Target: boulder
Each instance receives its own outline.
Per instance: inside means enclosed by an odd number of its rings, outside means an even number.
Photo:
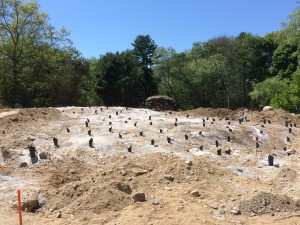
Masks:
[[[39,206],[40,208],[44,206],[46,204],[47,200],[45,197],[40,197],[42,196],[38,197],[38,200],[37,198]]]
[[[23,106],[19,103],[15,103],[14,106],[14,108],[23,108]]]
[[[193,190],[192,192],[191,190],[191,195],[195,197],[200,197],[200,192],[197,190]]]
[[[169,110],[176,111],[178,110],[178,106],[175,100],[174,99],[167,96],[152,96],[148,98],[147,98],[145,103],[146,107],[153,110],[160,111]]]
[[[143,175],[149,172],[148,171],[148,170],[137,168],[132,168],[132,170],[131,170],[135,176],[138,176]]]
[[[263,111],[273,111],[274,109],[270,106],[265,106],[263,109]]]
[[[40,160],[41,159],[47,159],[48,157],[47,153],[43,152],[39,153]]]
[[[165,174],[164,177],[166,179],[170,181],[174,181],[174,177],[173,176],[169,174]]]
[[[28,167],[28,163],[26,162],[22,162],[20,165],[21,168],[26,167]]]
[[[39,203],[37,199],[33,199],[35,200],[30,200],[26,202],[23,202],[22,205],[22,211],[29,212],[35,212],[38,208],[39,210],[40,206]]]
[[[238,207],[233,207],[233,210],[232,208],[231,212],[233,215],[237,215],[241,214],[241,213]]]
[[[135,203],[136,202],[141,202],[146,201],[145,194],[146,193],[140,192],[136,192],[138,193],[134,193],[132,197]]]
[[[117,183],[113,183],[113,186],[120,191],[124,192],[128,194],[131,194],[132,193],[132,189],[131,189],[130,185],[124,183],[118,182]]]

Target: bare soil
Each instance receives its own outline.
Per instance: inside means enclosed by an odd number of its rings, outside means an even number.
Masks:
[[[64,108],[0,109],[0,224],[18,224],[17,190],[21,190],[23,209],[23,224],[62,224],[107,224],[111,225],[170,224],[205,224],[209,225],[230,224],[288,224],[295,225],[300,224],[300,127],[300,116],[279,110],[257,112],[246,109],[235,110],[202,108],[181,112],[158,112],[149,110],[119,107],[94,107],[88,108],[66,107]],[[134,201],[133,197],[136,192],[145,193],[146,201]],[[30,157],[29,145],[36,148],[36,157]],[[274,156],[274,165],[269,167],[268,160],[269,155]],[[58,138],[58,146],[54,145],[53,138]],[[88,142],[93,137],[92,147]],[[254,142],[258,138],[258,149]],[[132,152],[128,152],[128,147],[132,147]],[[172,141],[167,143],[167,136]]]

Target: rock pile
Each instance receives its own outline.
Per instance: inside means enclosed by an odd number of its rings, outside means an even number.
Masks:
[[[260,215],[268,213],[277,212],[292,212],[299,209],[300,204],[299,203],[286,196],[280,195],[276,195],[269,193],[262,192],[260,193],[249,200],[243,201],[240,202],[240,210],[242,215],[253,216]]]
[[[147,98],[145,103],[146,107],[153,110],[160,111],[169,110],[176,111],[178,110],[178,106],[175,100],[174,99],[167,96],[152,96],[148,98]]]

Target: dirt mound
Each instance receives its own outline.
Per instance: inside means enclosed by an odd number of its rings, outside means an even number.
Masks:
[[[240,202],[240,210],[242,215],[252,216],[265,214],[275,212],[292,212],[296,210],[299,210],[300,205],[290,198],[287,197],[282,195],[276,195],[269,193],[261,192],[249,200],[243,201]]]
[[[178,112],[178,115],[188,115],[196,117],[217,117],[223,119],[225,118],[230,120],[234,120],[243,119],[248,121],[262,123],[260,122],[268,121],[276,123],[296,123],[296,124],[300,122],[300,115],[291,114],[282,109],[277,109],[270,111],[253,111],[246,108],[241,108],[236,110],[232,110],[224,108],[219,108],[215,109],[211,108],[198,108],[196,109],[190,110],[182,112]]]
[[[119,167],[115,167],[113,162],[118,159],[112,159],[111,163],[102,165],[101,167],[89,166],[77,160],[73,159],[71,164],[66,158],[63,162],[59,162],[56,166],[56,168],[51,171],[51,177],[45,181],[46,186],[51,186],[56,190],[49,193],[46,197],[49,199],[48,206],[52,211],[67,209],[69,213],[75,214],[79,212],[89,211],[98,214],[110,211],[118,211],[133,203],[129,192],[124,191],[122,187],[129,186],[120,171]],[[124,165],[122,170],[126,170]],[[74,165],[72,166],[64,166],[66,165]]]
[[[0,112],[0,122],[3,126],[1,127],[9,126],[13,126],[14,124],[23,123],[33,122],[39,120],[55,120],[59,118],[60,117],[60,113],[57,109],[51,108],[31,108],[29,109],[23,109],[11,110],[5,109],[5,111]]]
[[[219,169],[201,160],[194,161],[194,164],[189,165],[184,161],[180,161],[177,157],[173,157],[163,154],[152,154],[135,162],[128,158],[113,157],[107,159],[102,163],[97,166],[89,166],[75,159],[71,160],[65,159],[57,163],[55,168],[47,171],[43,168],[39,168],[39,173],[50,173],[52,177],[48,177],[44,182],[45,188],[52,190],[45,196],[48,200],[45,210],[50,211],[61,211],[70,213],[75,215],[84,212],[92,212],[98,215],[112,211],[120,211],[133,204],[132,193],[140,191],[145,191],[146,195],[146,199],[150,205],[154,195],[158,195],[160,189],[163,193],[166,186],[172,186],[182,192],[177,185],[186,186],[185,191],[192,191],[188,184],[197,181],[201,178],[201,194],[204,195],[205,190],[211,189],[217,185],[206,180],[217,179],[221,182],[220,176],[225,176],[227,172]],[[172,177],[172,181],[165,178],[167,174]],[[193,199],[192,194],[189,198]]]
[[[281,168],[280,170],[274,179],[276,182],[276,180],[289,181],[293,181],[295,180],[297,176],[297,172],[294,170],[290,168]]]
[[[216,117],[223,118],[227,117],[232,118],[236,113],[233,111],[228,109],[222,108],[215,109],[211,108],[200,108],[202,107],[195,109],[191,110],[183,111],[185,112],[180,112],[177,114],[182,115],[188,115],[197,117],[201,116],[210,117]]]
[[[28,108],[24,108],[22,109],[18,109],[18,114],[15,116],[17,116],[19,121],[25,121],[39,119],[45,119],[49,120],[54,119],[58,119],[60,115],[60,111],[54,108],[32,108],[26,109]]]
[[[300,116],[298,115],[293,114],[289,113],[282,109],[276,109],[272,111],[263,111],[259,112],[255,111],[251,112],[251,116],[250,116],[253,121],[259,121],[261,122],[265,120],[270,120],[271,122],[282,123],[286,123],[284,122],[291,123],[299,123]]]

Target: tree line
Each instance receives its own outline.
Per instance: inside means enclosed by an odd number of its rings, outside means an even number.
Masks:
[[[143,106],[147,97],[158,94],[167,95],[174,98],[178,103],[181,109],[190,109],[200,107],[227,108],[234,109],[242,107],[255,108],[260,108],[266,105],[285,109],[291,112],[299,112],[300,108],[299,29],[300,22],[300,10],[299,6],[289,17],[288,22],[283,25],[281,30],[269,33],[262,37],[249,33],[243,32],[236,36],[221,36],[213,38],[205,42],[195,42],[191,48],[183,52],[177,52],[172,48],[158,47],[153,39],[148,35],[138,35],[132,42],[132,48],[121,52],[109,52],[97,58],[84,58],[80,52],[73,46],[68,33],[65,29],[58,30],[49,23],[49,16],[45,13],[40,11],[39,6],[35,1],[11,0],[0,0],[0,103],[11,107],[17,102],[26,107],[41,107],[75,105],[80,106],[103,105],[113,105],[139,107]]]

